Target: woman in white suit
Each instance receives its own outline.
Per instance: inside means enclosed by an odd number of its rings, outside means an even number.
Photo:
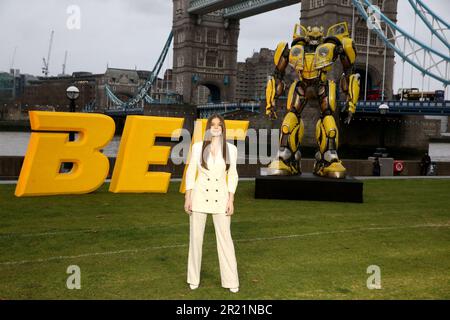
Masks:
[[[235,252],[230,228],[231,218],[234,212],[234,196],[238,182],[238,176],[236,168],[237,156],[237,148],[232,144],[226,142],[226,131],[224,119],[217,114],[210,117],[207,122],[205,137],[204,141],[195,143],[192,148],[191,156],[186,174],[186,188],[184,209],[190,216],[190,234],[187,281],[193,291],[199,287],[202,255],[202,248],[205,225],[208,213],[212,215],[215,229],[220,268],[221,280],[222,287],[227,288],[234,293],[239,292],[239,284]]]

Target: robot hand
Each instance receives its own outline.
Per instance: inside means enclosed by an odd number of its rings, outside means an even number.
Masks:
[[[277,118],[277,114],[272,106],[267,106],[266,109],[266,115],[268,115],[270,120],[276,120]]]
[[[350,101],[347,103],[347,107],[345,111],[346,113],[346,117],[344,121],[344,123],[348,125],[351,121],[356,110],[356,106],[351,102]]]
[[[353,117],[353,112],[347,111],[347,113],[346,117],[344,121],[344,123],[348,125],[348,123],[349,125]]]

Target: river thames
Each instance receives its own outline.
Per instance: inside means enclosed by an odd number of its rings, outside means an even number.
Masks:
[[[24,156],[26,152],[30,136],[30,132],[0,132],[0,156]],[[450,143],[429,143],[429,153],[432,161],[441,162],[450,162]],[[116,157],[120,142],[120,136],[114,136],[111,142],[104,149],[104,154],[109,157]]]

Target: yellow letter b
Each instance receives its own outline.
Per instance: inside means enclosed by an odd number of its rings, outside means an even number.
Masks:
[[[28,196],[89,193],[99,188],[107,176],[109,169],[109,159],[101,153],[100,149],[106,146],[113,137],[115,129],[114,121],[108,116],[97,114],[31,111],[30,115],[31,129],[50,132],[32,132],[28,148],[15,192],[16,197]],[[68,173],[60,173],[61,163],[73,163],[72,170]],[[79,139],[70,143],[68,131],[74,131],[79,133]]]

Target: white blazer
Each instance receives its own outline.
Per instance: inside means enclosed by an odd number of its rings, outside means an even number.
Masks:
[[[236,190],[238,182],[238,175],[236,167],[237,159],[237,149],[235,145],[227,143],[230,159],[226,159],[230,164],[228,172],[226,172],[226,165],[222,155],[222,150],[218,152],[215,158],[210,154],[207,161],[208,169],[201,167],[202,148],[203,142],[197,142],[192,147],[191,156],[186,174],[186,190],[191,190],[192,207],[192,211],[198,212],[215,214],[220,213],[226,213],[226,207],[228,200],[229,192],[234,194]]]

